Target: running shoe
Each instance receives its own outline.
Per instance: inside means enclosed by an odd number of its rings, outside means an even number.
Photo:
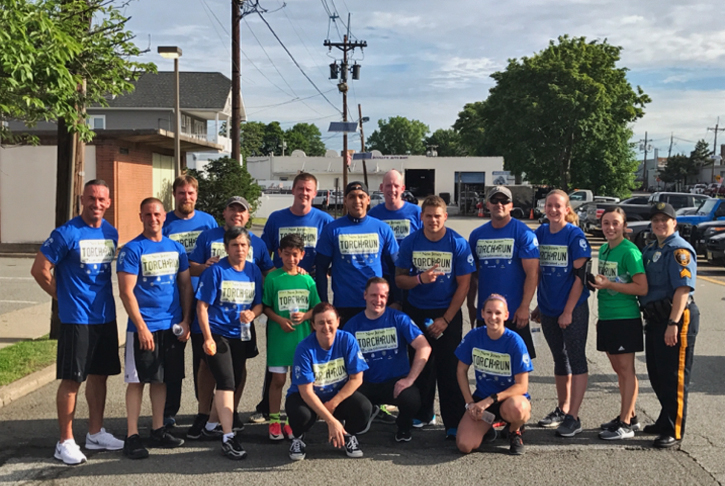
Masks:
[[[398,429],[396,432],[395,437],[395,441],[398,442],[409,442],[412,440],[412,436],[410,430],[406,430]]]
[[[538,425],[545,428],[552,428],[557,427],[563,423],[565,418],[565,415],[559,407],[556,407],[556,409],[538,422]]]
[[[394,424],[398,418],[389,411],[385,405],[381,405],[377,413],[374,418],[375,421],[386,424]]]
[[[306,455],[306,445],[303,441],[303,435],[299,438],[292,438],[292,442],[289,451],[289,456],[291,460],[295,461],[299,461],[305,459]]]
[[[223,435],[223,430],[221,424],[217,424],[213,429],[209,429],[205,426],[201,432],[201,436],[203,440],[216,440],[220,439]]]
[[[285,423],[282,427],[282,431],[286,439],[291,440],[293,439],[294,435],[290,425]]]
[[[512,455],[524,455],[525,448],[522,437],[522,434],[520,430],[516,430],[518,431],[510,432],[509,435],[510,446],[509,453]]]
[[[161,428],[151,431],[149,439],[149,444],[151,447],[164,448],[172,448],[179,447],[184,444],[184,440],[176,437],[168,433],[165,427],[161,427]]]
[[[226,441],[222,441],[221,449],[223,454],[230,459],[236,460],[240,460],[245,458],[247,454],[242,445],[240,440],[236,434],[230,438]]]
[[[599,434],[599,438],[605,440],[616,440],[635,437],[634,431],[630,425],[617,420],[616,423],[614,423],[606,430],[601,431]]]
[[[68,465],[77,465],[87,461],[86,457],[82,452],[80,448],[73,439],[68,439],[65,441],[57,443],[54,454],[55,459],[59,460]]]
[[[421,428],[427,426],[435,426],[436,424],[436,415],[434,414],[431,420],[426,422],[421,421],[417,419],[413,419],[413,427],[417,428]]]
[[[556,434],[562,437],[572,437],[582,432],[581,420],[574,418],[571,414],[566,414],[564,420],[561,424],[556,430]]]
[[[148,458],[149,452],[143,445],[141,438],[138,433],[126,438],[124,445],[123,451],[123,455],[131,459],[143,459]]]
[[[282,429],[282,425],[278,422],[274,422],[269,424],[269,439],[275,441],[279,441],[284,440],[285,437]]]
[[[611,428],[611,427],[620,423],[620,418],[619,419],[619,415],[609,422],[601,424],[601,430],[607,430]],[[636,415],[631,418],[630,423],[630,427],[632,431],[636,431],[640,430],[641,426],[638,419]]]
[[[256,412],[249,416],[248,420],[250,423],[254,423],[257,424],[266,422],[269,418],[267,414],[264,414],[260,412]]]
[[[496,429],[492,427],[483,435],[482,441],[484,443],[490,443],[494,442],[497,438],[498,437],[498,433]]]
[[[373,421],[377,415],[379,411],[380,407],[374,404],[371,415],[369,417],[365,426],[359,433],[357,434],[362,435],[368,432],[370,428]]]
[[[345,435],[345,451],[347,456],[353,458],[358,458],[363,457],[363,452],[360,448],[359,443],[355,435]]]
[[[202,436],[202,432],[210,416],[206,414],[197,414],[192,425],[188,430],[186,435],[187,439],[194,440],[199,440]]]
[[[106,431],[102,427],[98,433],[91,435],[87,433],[85,448],[91,450],[101,450],[114,451],[123,449],[124,445],[124,441],[118,439]]]

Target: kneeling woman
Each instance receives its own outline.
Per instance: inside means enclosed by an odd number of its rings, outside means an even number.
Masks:
[[[263,307],[261,302],[263,290],[261,272],[255,264],[247,264],[246,260],[251,244],[249,233],[242,227],[232,227],[224,233],[224,246],[228,255],[202,273],[196,295],[198,320],[204,339],[204,350],[207,355],[206,361],[216,382],[214,402],[223,430],[222,453],[230,459],[243,459],[246,454],[239,439],[232,430],[233,423],[234,393],[243,378],[245,366],[247,346],[241,331],[244,324],[250,323],[261,314]]]
[[[457,371],[457,379],[466,403],[466,411],[458,427],[456,442],[460,452],[469,453],[480,446],[486,433],[490,430],[494,422],[504,420],[509,424],[510,454],[521,455],[525,451],[520,429],[530,417],[531,409],[528,388],[529,374],[533,369],[524,341],[517,333],[505,328],[504,322],[510,317],[505,297],[493,293],[484,304],[482,314],[486,326],[472,330],[465,336],[455,353],[459,360]],[[474,367],[476,382],[475,394],[471,395],[468,378],[468,370],[472,363]]]
[[[368,368],[355,337],[349,333],[338,329],[340,320],[337,310],[330,303],[320,303],[313,308],[311,321],[313,333],[298,344],[294,358],[291,385],[288,391],[285,408],[294,436],[289,452],[290,460],[303,460],[306,454],[303,434],[311,428],[320,416],[328,425],[328,441],[335,447],[344,448],[348,457],[363,457],[355,434],[365,429],[372,412],[372,406],[368,399],[357,390],[363,382],[363,371]]]

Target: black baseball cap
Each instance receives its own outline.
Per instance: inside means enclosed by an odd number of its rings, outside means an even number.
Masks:
[[[659,202],[654,204],[651,208],[650,213],[650,218],[652,218],[658,214],[663,214],[673,219],[676,219],[676,212],[671,204],[662,202]]]
[[[367,187],[363,182],[357,181],[351,181],[353,182],[349,182],[345,189],[344,194],[344,196],[346,196],[351,192],[356,190],[360,190],[369,195],[369,192]]]

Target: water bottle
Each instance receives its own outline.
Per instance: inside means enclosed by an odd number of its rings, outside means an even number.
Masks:
[[[537,348],[543,345],[543,335],[541,325],[539,322],[531,321],[530,324],[530,330],[534,346]]]
[[[296,324],[296,320],[295,322],[292,318],[292,314],[298,313],[300,310],[299,305],[297,304],[293,304],[290,308],[289,312],[290,314],[290,320],[292,320],[292,322]]]
[[[182,335],[183,335],[184,331],[182,326],[179,324],[173,324],[172,329],[173,334],[178,337]]]
[[[241,322],[240,327],[240,339],[243,341],[251,341],[252,336],[251,335],[251,323],[247,322]]]
[[[427,330],[434,322],[434,320],[430,318],[426,318],[424,322],[424,325]],[[439,339],[442,335],[442,333],[434,337],[434,339]]]

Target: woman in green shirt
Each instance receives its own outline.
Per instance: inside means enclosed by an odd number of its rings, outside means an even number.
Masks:
[[[620,414],[610,422],[603,424],[599,437],[605,440],[614,440],[634,437],[634,430],[639,430],[640,425],[635,412],[635,404],[638,392],[638,382],[635,371],[634,353],[644,351],[642,321],[637,296],[647,294],[648,288],[641,251],[635,245],[624,237],[626,230],[626,215],[620,207],[613,207],[606,210],[601,217],[601,227],[607,242],[600,248],[598,272],[592,285],[598,292],[597,350],[606,352],[614,370],[617,375],[621,398]]]

